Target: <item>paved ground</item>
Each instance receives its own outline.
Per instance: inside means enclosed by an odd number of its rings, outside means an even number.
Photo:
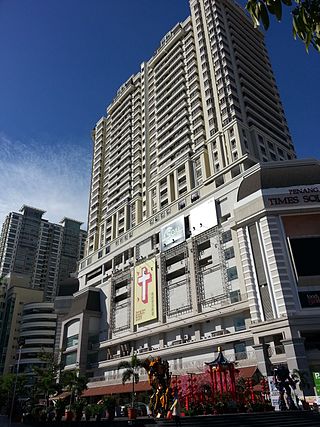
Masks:
[[[0,427],[10,427],[10,423],[7,417],[5,416],[0,415]],[[11,423],[11,427],[21,427],[21,424],[19,423],[13,423],[15,422]]]

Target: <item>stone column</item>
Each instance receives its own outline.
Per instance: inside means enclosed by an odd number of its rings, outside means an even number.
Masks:
[[[293,338],[281,340],[284,347],[287,361],[288,368],[291,374],[294,369],[301,371],[305,376],[310,387],[305,389],[304,391],[306,395],[314,395],[313,384],[312,378],[310,376],[310,372],[304,344],[304,338],[298,337],[297,338]]]
[[[188,250],[189,256],[188,260],[189,264],[189,271],[190,289],[191,293],[192,309],[194,314],[197,314],[200,310],[199,303],[198,305],[197,290],[197,286],[195,270],[194,259],[195,255],[193,252],[192,241],[190,240],[187,245],[188,245]]]
[[[271,369],[271,363],[269,359],[268,351],[269,345],[264,343],[260,343],[252,346],[254,348],[256,356],[257,364],[257,366],[259,370],[263,376],[267,376],[272,374]]]

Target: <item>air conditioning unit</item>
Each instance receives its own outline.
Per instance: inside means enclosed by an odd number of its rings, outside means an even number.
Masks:
[[[188,341],[189,339],[189,335],[187,334],[186,333],[183,337],[184,341]]]

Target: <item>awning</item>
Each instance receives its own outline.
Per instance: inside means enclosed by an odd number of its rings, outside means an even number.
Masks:
[[[250,366],[248,367],[236,368],[238,372],[236,375],[245,379],[248,378],[252,378],[256,372],[258,368],[256,367],[258,366]]]
[[[89,388],[82,393],[82,397],[98,396],[105,395],[115,394],[128,393],[132,393],[132,383],[127,383],[125,384],[117,384],[105,386],[95,387]],[[151,388],[148,381],[142,381],[134,386],[135,392],[139,392],[151,390]]]
[[[50,397],[50,400],[54,400],[65,399],[65,398],[70,396],[71,394],[72,393],[68,391],[64,391],[66,392],[63,392],[56,396]]]

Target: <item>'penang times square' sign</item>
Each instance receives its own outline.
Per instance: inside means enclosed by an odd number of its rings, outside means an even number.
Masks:
[[[152,258],[136,266],[134,272],[134,324],[137,325],[157,318],[157,297],[156,274],[156,267],[155,258]]]
[[[292,205],[312,205],[316,203],[320,203],[320,183],[315,185],[294,187],[290,188],[285,188],[277,189],[277,191],[273,191],[273,194],[264,194],[264,198],[266,206],[271,207],[277,207],[277,208],[281,206],[286,207]],[[265,193],[265,191],[262,192]]]

